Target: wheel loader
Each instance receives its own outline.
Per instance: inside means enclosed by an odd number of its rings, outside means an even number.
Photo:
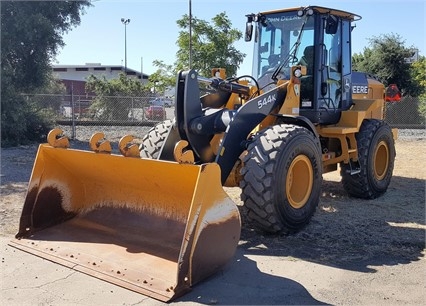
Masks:
[[[68,138],[58,128],[50,132],[47,143],[40,145],[35,161],[16,237],[9,243],[15,247],[96,277],[165,302],[172,300],[188,291],[195,284],[223,268],[233,257],[240,237],[241,223],[240,210],[225,192],[224,186],[241,188],[242,212],[253,227],[271,233],[295,233],[308,224],[320,201],[322,174],[340,170],[343,187],[350,196],[371,199],[381,196],[388,188],[394,167],[396,132],[383,119],[385,88],[381,82],[369,74],[351,71],[351,34],[353,22],[361,18],[357,15],[339,10],[315,6],[277,10],[247,15],[245,40],[254,42],[253,74],[227,78],[223,69],[213,69],[211,77],[200,76],[195,70],[180,71],[176,79],[175,118],[158,123],[137,144],[131,135],[123,136],[118,145],[121,155],[112,153],[111,144],[102,132],[94,134],[90,140],[90,151],[70,149]]]

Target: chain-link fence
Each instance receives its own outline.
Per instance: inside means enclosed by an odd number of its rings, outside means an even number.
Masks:
[[[416,97],[408,97],[410,96],[402,98],[400,102],[387,102],[385,105],[385,119],[392,127],[401,128],[420,128],[425,129],[426,121],[425,115],[420,112],[421,105],[421,101]]]
[[[30,100],[37,109],[49,109],[54,118],[52,118],[58,125],[71,128],[66,133],[74,139],[78,133],[79,128],[83,126],[152,126],[157,122],[165,120],[174,116],[174,109],[170,98],[165,102],[157,97],[148,95],[140,97],[114,96],[99,97],[86,95],[44,94],[35,94],[33,95],[25,95],[26,99]]]
[[[92,96],[82,95],[61,95],[40,94],[36,95],[25,95],[39,108],[49,108],[53,114],[55,122],[59,125],[67,127],[68,134],[74,139],[78,135],[80,127],[97,126],[107,127],[118,126],[152,126],[159,121],[174,118],[174,107],[168,103],[163,107],[153,103],[156,98],[152,96],[137,97],[115,96],[101,98]],[[392,127],[401,128],[425,128],[425,117],[420,114],[419,109],[419,99],[411,97],[405,97],[399,102],[385,103],[385,119]]]

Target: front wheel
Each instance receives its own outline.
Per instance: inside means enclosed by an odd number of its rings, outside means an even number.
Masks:
[[[246,218],[257,228],[264,231],[273,233],[282,232],[296,232],[308,224],[319,203],[322,180],[321,150],[319,140],[314,134],[304,127],[283,124],[270,127],[258,133],[248,147],[248,154],[243,158],[242,179],[240,186],[242,190],[241,198],[244,203],[243,212]]]
[[[360,172],[351,176],[350,169],[350,165],[341,163],[341,174],[343,186],[349,195],[357,198],[374,199],[385,193],[390,183],[393,174],[394,162],[396,154],[393,136],[390,126],[385,121],[374,119],[368,119],[363,121],[359,131],[356,136],[358,151],[358,160],[360,167]]]
[[[173,122],[172,120],[166,120],[157,124],[149,130],[147,134],[143,136],[142,140],[142,144],[140,147],[140,157],[145,158],[157,159],[160,153],[162,147],[165,142],[171,126],[172,126]]]

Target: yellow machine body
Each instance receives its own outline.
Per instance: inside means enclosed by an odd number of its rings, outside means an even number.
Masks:
[[[340,120],[336,124],[328,125],[315,125],[316,132],[322,137],[329,139],[330,142],[335,143],[334,148],[341,153],[329,152],[324,152],[322,157],[323,165],[323,173],[335,171],[338,169],[338,164],[342,162],[347,163],[351,160],[356,161],[358,158],[358,153],[356,135],[359,131],[363,121],[366,119],[375,119],[384,120],[385,86],[375,79],[368,79],[368,92],[365,94],[353,94],[353,104],[350,109],[341,112]],[[279,118],[275,115],[280,114],[293,116],[298,114],[300,99],[300,81],[297,77],[292,77],[288,80],[281,80],[277,85],[286,87],[286,99],[281,108],[277,109],[264,119],[252,132],[253,134],[266,127],[275,125]],[[232,171],[225,186],[232,187],[239,186],[241,178],[239,164]],[[237,95],[232,95],[225,107],[232,109],[234,105],[248,102],[240,99]],[[303,76],[306,72],[306,67],[300,66],[294,66],[292,69],[292,76],[295,69],[301,69]],[[212,147],[216,146],[221,140],[220,136],[213,138]],[[394,139],[397,139],[398,132],[396,128],[392,129]]]
[[[195,283],[209,276],[225,265],[234,254],[240,237],[240,217],[237,207],[224,191],[220,183],[220,169],[215,163],[198,165],[126,157],[118,155],[53,147],[43,143],[39,148],[33,170],[20,222],[19,232],[10,244],[15,247],[96,277],[163,301],[168,301],[186,292]]]

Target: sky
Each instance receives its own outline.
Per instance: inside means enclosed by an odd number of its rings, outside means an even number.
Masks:
[[[130,23],[126,26],[127,50],[127,67],[148,74],[155,72],[157,68],[151,64],[155,60],[159,60],[170,66],[176,61],[177,48],[176,43],[180,30],[175,22],[185,14],[189,14],[189,0],[93,0],[93,6],[86,9],[81,18],[81,24],[64,35],[65,47],[60,50],[53,64],[62,65],[83,65],[87,63],[99,63],[103,65],[125,65],[125,25],[121,23],[121,18],[130,19]],[[352,53],[361,53],[369,44],[369,39],[385,34],[396,34],[402,37],[405,47],[416,47],[422,56],[426,56],[426,0],[420,0],[348,0],[334,1],[318,0],[313,3],[304,1],[263,0],[191,0],[192,16],[210,22],[213,17],[224,11],[232,23],[232,28],[236,28],[244,33],[247,14],[276,9],[313,5],[328,7],[346,11],[362,16],[361,20],[355,23],[356,27],[352,33]],[[235,43],[235,47],[247,55],[237,74],[251,74],[252,53],[253,45],[242,40]]]

